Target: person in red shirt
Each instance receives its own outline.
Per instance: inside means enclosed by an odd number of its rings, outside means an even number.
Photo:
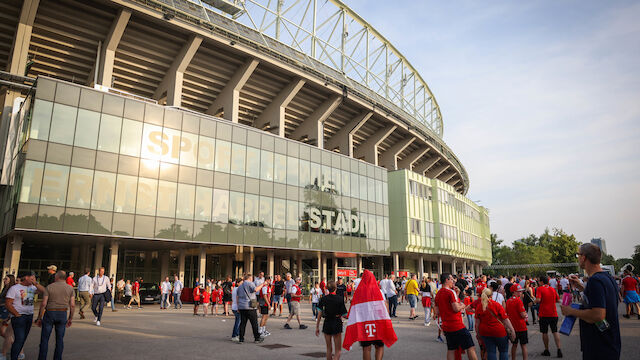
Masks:
[[[476,284],[476,293],[479,298],[483,291],[487,286],[487,279],[486,275],[482,275],[481,278],[479,278]]]
[[[507,300],[506,312],[515,330],[515,338],[511,351],[512,360],[515,360],[516,356],[518,343],[521,345],[523,356],[523,360],[527,360],[528,356],[528,352],[527,347],[528,341],[527,322],[528,316],[522,300],[522,296],[524,289],[518,284],[516,284],[511,287],[512,297]]]
[[[476,360],[477,356],[474,347],[474,343],[469,331],[465,326],[462,320],[461,312],[465,306],[460,301],[454,289],[454,284],[453,277],[448,273],[442,273],[441,278],[442,287],[437,293],[435,299],[435,305],[434,309],[435,313],[442,321],[442,330],[444,331],[447,342],[447,360],[454,360],[456,351],[459,347],[463,350],[467,350],[467,355],[470,360]]]
[[[474,320],[475,308],[473,307],[469,307],[473,302],[474,300],[472,296],[472,290],[473,289],[469,288],[465,290],[466,295],[464,299],[465,311],[465,312],[467,319],[467,323],[468,321],[467,327],[469,331],[474,331]]]
[[[559,301],[558,292],[553,288],[549,286],[549,278],[543,275],[540,279],[542,284],[543,285],[537,288],[535,303],[539,304],[539,323],[545,349],[541,356],[550,356],[549,347],[549,341],[548,332],[550,327],[554,338],[555,343],[557,347],[557,356],[561,358],[562,354],[559,336],[557,332],[557,328],[558,318],[556,305]]]
[[[632,276],[630,271],[628,269],[624,271],[625,276],[623,280],[622,279],[621,295],[624,300],[626,307],[627,313],[622,317],[629,319],[631,312],[633,306],[635,305],[638,318],[640,320],[640,297],[637,292],[638,281]]]
[[[138,309],[142,309],[139,290],[140,290],[140,278],[137,278],[132,287],[132,292],[133,294],[131,298],[127,307],[129,309],[131,309],[131,305],[134,300],[138,303]]]
[[[300,301],[302,297],[301,286],[300,288],[301,278],[297,277],[294,284],[292,284],[290,293],[291,295],[291,311],[286,322],[284,326],[285,329],[291,329],[289,323],[295,314],[300,329],[305,329],[308,327],[300,322]]]
[[[500,352],[500,359],[508,358],[509,344],[507,334],[512,341],[515,339],[515,332],[511,323],[508,318],[503,306],[499,303],[491,299],[492,290],[488,288],[483,290],[479,303],[476,307],[476,325],[477,332],[485,344],[488,359],[496,359],[496,352]]]
[[[69,286],[74,287],[76,284],[74,280],[74,274],[73,272],[69,272],[69,274],[66,280],[66,282]]]
[[[269,309],[271,305],[271,296],[272,292],[271,281],[271,277],[267,276],[265,279],[265,284],[260,291],[258,301],[260,313],[262,316],[260,322],[259,329],[259,333],[263,336],[269,336],[270,334],[266,329],[266,324],[269,317]]]
[[[207,285],[201,295],[202,304],[204,309],[203,316],[204,318],[207,315],[209,307],[211,296],[211,290],[210,286]]]
[[[193,316],[197,316],[198,312],[199,305],[201,300],[201,290],[197,281],[193,290],[194,310]]]

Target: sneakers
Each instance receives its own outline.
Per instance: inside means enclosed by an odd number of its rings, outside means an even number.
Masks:
[[[563,356],[561,349],[557,349],[557,356],[558,358],[562,358]]]
[[[302,324],[298,327],[301,329],[307,329],[307,326],[303,324]]]
[[[547,349],[543,351],[541,355],[544,356],[550,356],[550,353],[548,349]]]
[[[255,340],[254,339],[254,343],[260,343],[264,342],[264,338],[262,337],[259,338]]]
[[[97,316],[96,318],[95,316],[93,321],[95,324],[98,320]]]
[[[272,335],[267,331],[265,330],[262,334],[261,333],[262,337],[266,337]]]
[[[630,319],[630,315],[626,314],[624,314],[623,317],[627,319]]]
[[[24,353],[20,353],[18,357],[19,360],[21,360],[25,359],[25,355]]]
[[[233,342],[239,342],[239,338],[237,335],[236,337],[232,337],[231,340]]]
[[[96,321],[96,325],[98,326],[102,326],[101,325],[100,321]]]
[[[438,336],[436,340],[438,342],[444,343],[444,341],[441,336]]]
[[[292,329],[290,325],[287,323],[284,325],[285,330],[286,329]]]

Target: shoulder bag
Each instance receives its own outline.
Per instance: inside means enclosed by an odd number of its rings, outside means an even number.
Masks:
[[[249,301],[249,307],[252,309],[256,309],[258,305],[258,303],[257,299],[254,299],[250,298],[249,294],[247,291],[245,286],[243,284],[243,290],[247,296],[247,297]]]

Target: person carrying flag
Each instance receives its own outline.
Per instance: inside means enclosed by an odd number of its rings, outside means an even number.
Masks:
[[[371,360],[371,346],[374,345],[376,350],[375,355],[376,360],[382,359],[384,352],[384,346],[391,347],[397,340],[397,336],[393,328],[389,314],[387,311],[382,292],[378,287],[375,277],[370,271],[365,270],[358,287],[354,293],[349,310],[345,337],[343,343],[343,349],[349,350],[354,342],[359,341],[363,349],[363,360]]]

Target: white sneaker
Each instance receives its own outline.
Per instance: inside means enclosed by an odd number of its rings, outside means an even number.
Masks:
[[[271,334],[267,331],[265,330],[261,335],[264,337],[270,336]]]
[[[96,318],[95,316],[93,321],[95,324],[98,320],[97,316]]]
[[[431,322],[429,322],[424,325],[427,326],[427,327],[431,325]]]
[[[232,336],[231,341],[235,342],[239,342],[239,337],[233,337]]]
[[[20,353],[18,357],[19,360],[21,360],[25,359],[25,355],[24,353]]]
[[[96,321],[96,325],[98,326],[102,326],[101,325],[100,321]]]

